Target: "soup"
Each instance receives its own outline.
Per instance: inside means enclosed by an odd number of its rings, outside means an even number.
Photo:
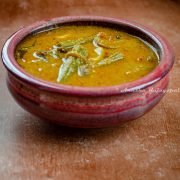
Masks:
[[[78,26],[70,25],[68,26],[64,26],[51,30],[34,34],[25,38],[17,47],[15,52],[15,56],[18,63],[25,71],[35,77],[54,83],[80,86],[107,86],[116,85],[136,80],[150,73],[159,63],[159,59],[155,50],[150,45],[139,38],[113,28],[94,26]]]

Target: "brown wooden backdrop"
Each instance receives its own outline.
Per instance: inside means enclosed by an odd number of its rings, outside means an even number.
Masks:
[[[174,180],[180,178],[180,152],[179,148],[180,134],[180,93],[168,93],[156,108],[143,117],[124,125],[111,128],[85,130],[61,127],[46,124],[35,117],[26,112],[17,105],[8,92],[5,81],[6,72],[1,62],[0,64],[0,165],[0,179],[10,180],[23,179],[48,179],[73,180],[90,179],[94,180],[145,179],[170,179]],[[99,15],[118,18],[125,18],[136,21],[153,28],[167,38],[171,44],[176,54],[176,60],[175,65],[171,74],[171,81],[169,87],[173,89],[180,88],[180,2],[177,0],[104,0],[35,0],[0,0],[0,49],[5,40],[16,30],[35,21],[59,16],[72,15]]]

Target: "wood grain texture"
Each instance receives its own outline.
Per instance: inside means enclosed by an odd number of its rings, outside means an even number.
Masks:
[[[87,180],[94,180],[145,179],[170,179],[174,180],[180,178],[180,119],[180,93],[168,93],[157,106],[157,107],[143,117],[122,126],[118,126],[113,128],[85,130],[61,127],[44,123],[37,118],[26,112],[17,105],[8,92],[5,81],[6,71],[0,63],[0,84],[1,88],[0,95],[0,179],[4,180],[35,179]],[[180,88],[180,2],[177,0],[159,0],[155,1],[151,0],[113,0],[109,1],[103,0],[58,0],[1,0],[0,5],[0,46],[1,48],[7,37],[20,28],[41,19],[49,19],[53,17],[69,15],[99,15],[118,18],[125,18],[136,21],[153,28],[169,40],[176,54],[176,61],[171,75],[169,88],[175,89]]]

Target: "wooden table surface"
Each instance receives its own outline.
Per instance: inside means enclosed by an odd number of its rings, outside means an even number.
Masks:
[[[8,92],[5,81],[6,73],[5,69],[0,62],[0,84],[1,88],[0,93],[0,180],[32,179],[36,180],[41,179],[80,180],[82,179],[99,180],[154,179],[163,179],[174,180],[180,178],[180,122],[180,91],[175,93],[167,93],[161,102],[150,112],[141,118],[123,125],[111,128],[99,129],[90,129],[86,130],[69,128],[50,125],[42,121],[26,112],[18,106]],[[75,15],[99,15],[120,18],[126,18],[143,24],[153,28],[167,38],[171,44],[176,54],[176,61],[171,76],[171,81],[168,88],[175,89],[180,88],[180,2],[176,0],[115,0],[48,0],[0,0],[0,49],[8,37],[15,31],[24,26],[39,20],[60,16]]]

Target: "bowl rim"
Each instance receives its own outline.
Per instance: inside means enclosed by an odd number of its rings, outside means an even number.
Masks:
[[[48,20],[39,21],[23,28],[14,33],[11,37],[7,39],[3,47],[1,54],[3,62],[8,72],[25,82],[43,90],[59,93],[75,95],[84,96],[103,96],[123,94],[140,90],[150,86],[160,80],[165,76],[166,76],[172,67],[174,62],[174,54],[171,47],[167,41],[160,35],[152,29],[131,21],[124,19],[118,19],[106,17],[98,16],[65,16],[63,17],[59,17]],[[110,86],[92,87],[84,87],[68,85],[64,85],[46,81],[35,77],[29,74],[22,69],[18,64],[14,56],[14,51],[18,43],[25,37],[33,32],[43,28],[47,28],[53,25],[64,23],[78,22],[79,21],[85,21],[100,22],[119,25],[124,25],[137,30],[145,34],[150,38],[157,43],[159,47],[161,52],[161,56],[159,65],[151,72],[145,76],[132,82],[128,82],[123,84]]]

